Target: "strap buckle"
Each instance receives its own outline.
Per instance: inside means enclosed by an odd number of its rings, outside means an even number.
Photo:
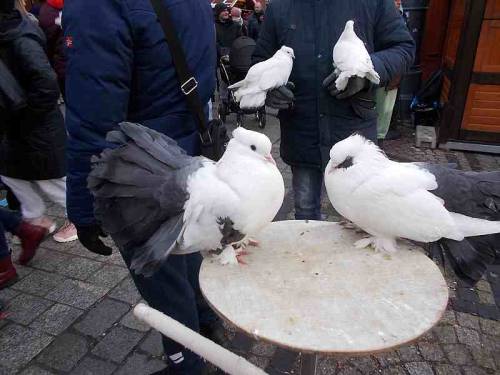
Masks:
[[[198,85],[198,83],[194,77],[191,77],[181,85],[181,90],[184,95],[189,95],[192,91],[196,89]]]

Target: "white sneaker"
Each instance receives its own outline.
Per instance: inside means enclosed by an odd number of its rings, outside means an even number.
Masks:
[[[63,243],[74,241],[78,239],[76,227],[70,222],[68,221],[67,220],[64,224],[57,232],[53,237],[53,238],[56,242]]]

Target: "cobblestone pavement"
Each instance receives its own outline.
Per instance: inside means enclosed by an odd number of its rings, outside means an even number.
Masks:
[[[108,257],[97,256],[85,250],[79,243],[59,244],[48,238],[28,267],[18,266],[20,281],[11,287],[0,291],[0,298],[8,303],[8,317],[0,322],[0,374],[148,374],[164,367],[159,334],[135,320],[130,309],[141,300],[118,253]],[[472,290],[458,283],[447,273],[451,297],[449,307],[440,323],[415,343],[387,353],[359,358],[338,358],[320,357],[318,374],[348,374],[467,375],[500,374],[500,267],[490,269],[486,278]],[[300,354],[254,340],[226,326],[226,347],[261,367],[270,374],[297,374],[300,362]],[[458,163],[459,167],[467,170],[500,169],[500,158],[488,155],[415,148],[411,129],[404,129],[402,140],[386,142],[386,151],[391,157],[406,160]],[[274,142],[273,150],[289,190],[291,182],[291,172],[279,158],[279,131],[276,119],[269,115],[268,125],[264,131]],[[277,219],[293,218],[293,199],[288,189],[287,197]],[[63,211],[52,205],[48,212],[61,223],[63,219]],[[335,220],[336,216],[324,197],[324,210],[327,220]],[[256,122],[248,115],[246,124],[249,129],[257,129]],[[14,252],[17,257],[18,249],[14,244]]]

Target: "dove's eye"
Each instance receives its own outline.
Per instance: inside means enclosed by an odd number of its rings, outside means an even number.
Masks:
[[[256,146],[255,145],[251,145],[250,147],[252,151],[256,151]]]

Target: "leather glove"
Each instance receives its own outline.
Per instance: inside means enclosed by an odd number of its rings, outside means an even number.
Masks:
[[[100,237],[107,237],[100,226],[96,224],[85,226],[76,226],[77,230],[78,238],[82,245],[90,251],[97,254],[101,255],[108,256],[112,254],[112,249],[108,246],[103,243]]]
[[[336,87],[335,82],[338,76],[335,72],[334,72],[327,76],[323,82],[323,86],[329,91],[330,95],[335,97],[338,99],[346,99],[352,97],[362,91],[370,88],[371,84],[368,79],[355,76],[350,77],[346,87],[343,91],[339,91]]]
[[[293,107],[293,103],[295,98],[293,92],[295,86],[293,82],[290,81],[285,85],[272,90],[267,93],[266,100],[265,104],[271,108],[280,109],[288,109]]]

